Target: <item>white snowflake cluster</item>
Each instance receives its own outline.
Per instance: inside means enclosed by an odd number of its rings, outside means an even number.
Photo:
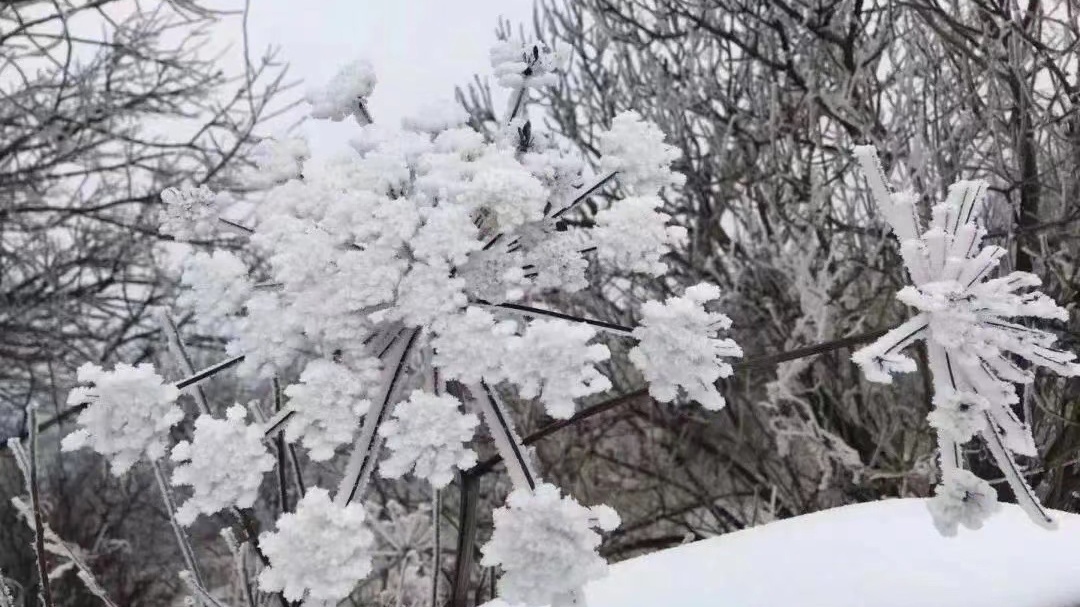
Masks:
[[[222,192],[216,193],[204,184],[198,187],[174,187],[163,190],[159,196],[164,204],[164,212],[160,225],[161,233],[173,236],[176,240],[185,241],[203,239],[213,235],[217,230],[219,216],[231,201],[230,197]]]
[[[294,512],[284,514],[278,519],[276,531],[263,533],[259,537],[260,546],[271,563],[258,576],[259,587],[266,592],[282,592],[285,598],[291,601],[299,601],[306,596],[313,601],[337,602],[348,596],[357,583],[371,571],[374,536],[365,524],[365,510],[358,504],[340,505],[333,502],[326,490],[316,487],[308,490]]]
[[[682,175],[671,171],[669,166],[681,155],[677,148],[664,142],[664,134],[653,123],[645,122],[637,112],[625,112],[616,116],[612,121],[610,130],[599,135],[600,165],[601,172],[618,172],[619,185],[632,194],[642,196],[655,194],[667,187],[683,185],[685,179]]]
[[[614,266],[654,276],[662,275],[668,269],[660,259],[674,245],[683,244],[686,240],[687,230],[680,226],[666,225],[671,216],[658,210],[663,202],[657,196],[640,196],[623,199],[617,204],[597,213],[593,233],[599,257]]]
[[[289,406],[292,413],[285,427],[285,439],[290,442],[300,441],[309,452],[309,457],[315,461],[326,461],[333,457],[336,448],[352,440],[360,419],[370,408],[369,390],[380,379],[380,364],[378,359],[364,357],[349,366],[341,363],[323,359],[312,360],[308,363],[300,377],[300,383],[288,386],[284,391],[289,400]]]
[[[152,460],[160,459],[165,455],[170,429],[183,418],[183,412],[176,402],[181,392],[174,386],[166,383],[150,364],[128,365],[123,363],[117,364],[113,371],[107,371],[96,365],[87,362],[76,371],[79,383],[90,383],[92,387],[78,387],[72,390],[67,400],[69,407],[90,403],[77,417],[78,428],[66,436],[61,443],[64,452],[87,447],[108,458],[113,475],[122,475],[144,456]]]
[[[273,469],[275,461],[263,441],[263,434],[259,428],[245,424],[247,412],[243,406],[235,405],[227,409],[225,419],[217,419],[205,413],[195,420],[192,441],[181,441],[172,448],[170,459],[181,464],[172,471],[171,482],[174,486],[191,486],[193,495],[176,509],[176,520],[183,525],[191,525],[199,514],[211,515],[230,507],[249,508],[255,503],[264,474]]]
[[[518,387],[520,395],[525,398],[537,398],[543,403],[548,414],[557,419],[566,419],[572,416],[576,409],[575,399],[607,391],[611,386],[610,381],[593,366],[610,358],[610,351],[604,344],[589,344],[597,332],[587,325],[577,325],[555,320],[534,320],[528,324],[521,336],[507,340],[505,356],[502,367],[502,377]]]
[[[504,571],[498,582],[500,596],[509,603],[535,606],[570,607],[578,590],[587,582],[606,575],[607,563],[595,552],[602,539],[594,529],[609,531],[616,528],[620,521],[614,510],[606,506],[584,507],[571,497],[562,497],[558,488],[550,484],[541,484],[531,491],[527,488],[516,489],[508,496],[506,506],[494,512],[494,530],[490,541],[482,547],[482,564],[489,567],[499,566]]]
[[[892,373],[915,371],[915,362],[900,352],[919,339],[926,342],[934,389],[934,408],[929,421],[937,430],[944,482],[973,489],[969,478],[956,469],[963,466],[959,445],[975,435],[981,436],[1028,514],[1041,525],[1054,525],[1021,474],[1012,454],[1038,455],[1030,428],[1011,408],[1019,402],[1014,383],[1029,384],[1034,381],[1033,367],[1041,366],[1066,376],[1080,375],[1074,353],[1054,349],[1055,336],[1050,332],[1015,323],[1016,318],[1068,319],[1067,312],[1042,292],[1019,292],[1041,284],[1036,276],[1018,271],[999,278],[989,278],[1007,251],[997,246],[980,246],[986,231],[976,223],[988,187],[983,181],[960,181],[950,187],[945,201],[933,206],[929,228],[923,229],[912,193],[890,193],[873,147],[863,146],[855,150],[869,181],[874,197],[900,243],[902,259],[913,284],[899,291],[896,298],[918,311],[914,317],[851,356],[868,380],[890,384]],[[950,520],[939,520],[939,528],[956,528]],[[932,508],[936,516],[946,510],[940,501]],[[955,487],[944,487],[938,494],[955,495]]]
[[[675,400],[681,390],[689,397],[708,409],[719,410],[726,404],[714,385],[717,380],[732,375],[733,367],[722,359],[742,356],[742,351],[733,340],[717,338],[717,331],[731,327],[731,320],[721,313],[707,311],[704,305],[720,297],[719,288],[703,283],[687,288],[683,297],[671,297],[664,303],[649,301],[642,306],[641,325],[632,332],[638,343],[630,352],[629,357],[649,383],[650,394],[659,401],[668,402]]]
[[[227,250],[216,250],[210,253],[200,251],[195,253],[186,261],[181,281],[185,288],[177,301],[178,306],[195,311],[195,319],[201,326],[212,327],[242,310],[245,302],[251,295],[253,284],[248,278],[248,266],[235,254]]]
[[[255,188],[264,188],[302,177],[301,173],[304,162],[310,158],[310,150],[308,144],[303,138],[294,137],[281,139],[265,139],[256,146],[252,153],[252,158],[258,170],[252,171],[246,175],[247,186]]]
[[[380,427],[380,434],[385,437],[390,456],[381,462],[380,469],[383,477],[398,478],[412,471],[416,477],[425,479],[437,488],[445,487],[454,479],[454,469],[467,470],[476,464],[477,454],[467,447],[480,421],[475,415],[460,412],[461,402],[449,395],[438,395],[415,389],[407,400],[397,405],[391,417]]]
[[[967,470],[961,469],[950,469],[943,475],[942,482],[935,490],[935,495],[927,504],[932,515],[934,523],[943,536],[956,536],[960,524],[974,531],[981,528],[985,520],[1001,509],[996,492],[990,484]]]
[[[365,60],[357,60],[342,67],[332,80],[322,88],[314,88],[308,91],[306,99],[311,106],[311,114],[313,118],[341,121],[350,116],[362,117],[360,103],[373,93],[376,82],[375,72],[371,64]]]

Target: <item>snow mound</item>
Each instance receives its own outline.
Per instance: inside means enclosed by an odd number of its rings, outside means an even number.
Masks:
[[[848,506],[777,522],[635,558],[611,566],[609,576],[585,586],[588,607],[776,607],[784,604],[805,607],[982,607],[996,605],[1015,607],[1068,607],[1080,605],[1080,515],[1057,512],[1060,528],[1053,532],[1034,525],[1019,507],[1008,503],[978,531],[962,530],[955,538],[942,537],[934,527],[924,499],[898,499]],[[506,603],[496,600],[485,607],[507,607]]]

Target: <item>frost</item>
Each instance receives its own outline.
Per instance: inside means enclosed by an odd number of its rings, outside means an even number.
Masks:
[[[596,214],[596,226],[591,233],[600,258],[617,268],[657,276],[666,272],[667,267],[659,258],[669,252],[672,246],[685,243],[687,233],[684,227],[666,225],[671,216],[656,210],[663,203],[657,196],[642,196],[627,198],[613,203],[610,207]]]
[[[959,443],[964,443],[971,439],[975,434],[984,430],[986,425],[986,412],[991,408],[988,400],[973,392],[958,392],[950,390],[944,390],[935,394],[933,398],[934,408],[928,416],[928,423],[939,432]]]
[[[195,253],[186,264],[181,280],[186,289],[178,299],[178,305],[191,309],[195,314],[195,320],[203,326],[209,326],[241,311],[254,286],[249,279],[247,265],[233,253],[225,250],[217,250],[209,254],[200,251]]]
[[[219,215],[226,204],[231,201],[227,194],[212,192],[205,184],[198,187],[173,187],[163,190],[159,196],[164,204],[164,216],[160,224],[160,231],[171,236],[180,241],[203,239],[213,235],[216,231]]]
[[[453,277],[451,268],[441,263],[431,264],[415,264],[399,285],[396,303],[389,314],[377,314],[374,318],[378,320],[388,319],[401,320],[411,326],[423,326],[438,327],[457,312],[465,308],[468,301],[464,292],[465,280]]]
[[[529,323],[523,335],[510,341],[502,366],[501,377],[516,385],[521,396],[525,398],[539,398],[548,414],[557,419],[568,419],[576,410],[574,399],[606,391],[611,387],[610,381],[595,368],[594,364],[609,359],[610,352],[606,345],[588,343],[596,334],[595,330],[586,325],[550,320],[536,320]]]
[[[491,64],[498,83],[506,88],[537,88],[554,85],[557,81],[555,73],[565,60],[564,56],[540,42],[516,38],[500,41],[492,49],[490,53]]]
[[[258,575],[259,588],[267,592],[281,592],[289,601],[299,601],[307,595],[311,600],[337,602],[347,597],[357,583],[371,572],[374,537],[365,524],[365,511],[359,504],[339,505],[332,502],[326,490],[316,487],[308,490],[294,512],[284,514],[277,520],[276,531],[259,535],[259,544],[271,563]]]
[[[684,176],[670,171],[670,164],[681,156],[678,149],[665,143],[663,133],[653,124],[645,121],[635,112],[624,112],[617,115],[612,121],[610,129],[599,136],[600,166],[601,172],[617,172],[620,185],[629,193],[642,196],[656,194],[665,187],[682,185],[685,180]]]
[[[479,420],[475,415],[462,413],[458,399],[448,395],[436,395],[415,389],[406,401],[397,405],[392,416],[380,429],[391,455],[381,463],[382,475],[388,478],[398,478],[413,470],[415,477],[426,479],[436,488],[446,487],[453,479],[455,468],[465,470],[476,465],[477,454],[465,445],[473,436]]]
[[[310,90],[305,97],[311,107],[311,117],[318,119],[328,119],[336,122],[361,113],[360,105],[374,90],[376,79],[372,65],[367,60],[357,60],[341,68],[332,80],[323,87]]]
[[[474,162],[474,177],[463,185],[457,200],[475,211],[483,209],[493,214],[500,230],[511,229],[529,221],[537,221],[543,218],[548,197],[548,193],[539,180],[526,170],[509,151],[490,149]]]
[[[1024,479],[1012,454],[1038,455],[1030,427],[1016,416],[1011,406],[1019,401],[1014,383],[1027,384],[1035,380],[1031,367],[1042,366],[1065,376],[1080,376],[1080,364],[1074,363],[1075,354],[1052,348],[1056,338],[1052,333],[1012,322],[1015,318],[1068,319],[1067,312],[1042,292],[1023,290],[1039,286],[1038,278],[1026,272],[1013,272],[1003,277],[989,278],[1007,251],[997,246],[979,246],[986,233],[976,222],[988,187],[983,181],[959,181],[950,187],[945,201],[933,206],[929,228],[922,229],[913,193],[890,193],[873,147],[863,146],[854,150],[866,173],[875,199],[900,243],[901,256],[913,284],[898,291],[897,298],[917,311],[916,316],[851,356],[870,381],[891,382],[891,373],[915,370],[914,362],[899,352],[916,341],[925,340],[935,395],[929,422],[939,431],[938,440],[946,486],[933,507],[943,533],[956,528],[957,495],[964,495],[961,489],[980,495],[973,476],[958,469],[957,444],[976,434],[982,437],[1024,509],[1036,523],[1049,527],[1054,524]],[[970,526],[990,511],[976,499],[972,518],[959,520]]]
[[[926,503],[931,513],[936,527],[944,536],[955,536],[960,525],[973,530],[981,528],[985,520],[1001,509],[996,492],[990,484],[964,469],[953,469],[945,474],[941,484],[935,489],[935,496]]]
[[[707,409],[718,410],[726,403],[714,385],[717,380],[732,375],[733,367],[722,359],[726,357],[742,357],[742,351],[732,339],[718,339],[717,331],[731,327],[731,320],[722,314],[705,310],[705,304],[717,299],[721,295],[717,287],[703,283],[687,289],[683,297],[671,297],[666,302],[648,301],[642,307],[642,319],[639,327],[632,332],[639,344],[630,351],[630,359],[638,368],[649,383],[649,393],[660,402],[675,401],[680,389]]]
[[[548,605],[558,607],[570,605],[576,592],[588,581],[604,577],[608,564],[595,552],[602,539],[594,528],[606,531],[614,530],[619,524],[619,516],[608,506],[583,507],[571,497],[561,497],[558,488],[550,484],[541,484],[533,491],[518,488],[508,496],[506,507],[494,511],[494,528],[491,539],[482,549],[484,566],[500,566],[504,572],[499,581],[499,595],[508,602],[534,606]]]
[[[411,242],[412,248],[417,257],[429,263],[446,262],[456,266],[466,262],[469,254],[480,249],[482,245],[478,238],[479,232],[467,208],[457,205],[444,205],[420,210],[426,221],[419,229]]]
[[[370,408],[369,389],[377,383],[380,377],[378,359],[363,358],[350,367],[333,361],[318,359],[309,362],[300,377],[300,383],[288,386],[284,391],[289,400],[289,407],[295,412],[290,416],[285,429],[285,439],[290,442],[300,441],[309,451],[310,458],[315,461],[324,461],[332,458],[337,447],[352,440],[360,419]]]
[[[96,365],[87,362],[78,369],[77,378],[80,383],[92,383],[92,387],[74,388],[66,401],[70,407],[86,402],[91,404],[76,418],[79,428],[66,436],[61,443],[64,452],[87,447],[108,458],[113,475],[119,476],[127,472],[135,462],[145,456],[153,461],[163,457],[169,440],[169,430],[184,417],[182,411],[176,402],[180,392],[175,386],[165,383],[150,364],[131,365],[120,363],[110,372]]]
[[[263,433],[260,427],[244,423],[248,412],[242,405],[234,405],[227,410],[225,419],[216,419],[205,413],[195,420],[192,441],[180,441],[172,449],[171,460],[182,463],[172,472],[171,483],[175,486],[191,486],[194,494],[176,509],[176,520],[183,525],[191,525],[199,514],[209,515],[231,507],[249,508],[254,505],[264,474],[274,468],[274,459],[263,442]]]
[[[407,130],[430,134],[435,134],[464,125],[468,119],[468,114],[461,105],[452,101],[447,100],[424,104],[415,115],[405,117],[402,121],[402,126]]]
[[[247,175],[246,179],[249,186],[257,188],[267,187],[302,177],[303,163],[310,158],[310,150],[306,141],[301,138],[286,138],[281,140],[271,139],[265,139],[258,144],[253,151],[253,160],[258,168]]]
[[[496,322],[493,315],[478,307],[468,307],[464,312],[445,324],[432,341],[435,351],[434,363],[447,378],[455,379],[467,384],[479,383],[483,378],[494,384],[502,378],[501,371],[509,343],[513,339],[514,323],[510,321]]]

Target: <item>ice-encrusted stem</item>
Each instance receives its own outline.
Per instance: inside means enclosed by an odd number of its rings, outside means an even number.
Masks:
[[[355,442],[343,477],[333,500],[340,505],[349,504],[360,494],[370,477],[382,442],[377,433],[378,428],[389,413],[391,400],[401,379],[404,375],[407,360],[420,333],[420,328],[411,329],[408,339],[396,343],[388,357],[396,362],[388,379],[384,384],[383,392],[366,414],[360,433]]]
[[[205,584],[192,547],[189,539],[183,528],[176,519],[175,513],[176,509],[163,471],[159,463],[155,460],[150,461],[159,491],[161,495],[166,511],[183,559],[194,582],[205,589]]]
[[[513,425],[506,409],[497,394],[482,380],[476,384],[472,384],[469,388],[493,439],[497,449],[506,465],[514,487],[534,490],[539,480],[529,455]]]
[[[982,433],[991,453],[1017,498],[1017,502],[1033,522],[1047,529],[1053,530],[1057,527],[1057,523],[1043,507],[1035,495],[1034,491],[1024,479],[1014,459],[1009,452],[1001,437],[997,432],[995,423],[990,413],[986,411],[987,430]]]

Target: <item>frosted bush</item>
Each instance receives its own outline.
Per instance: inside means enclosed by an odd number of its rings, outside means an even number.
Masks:
[[[230,507],[248,508],[254,505],[264,474],[274,468],[274,459],[263,442],[263,433],[259,427],[245,423],[247,412],[242,405],[234,405],[227,410],[225,419],[217,419],[205,413],[195,420],[192,441],[181,441],[172,448],[170,459],[180,463],[172,472],[171,483],[176,486],[191,486],[193,495],[176,509],[176,520],[184,525],[191,525],[199,514],[211,515]]]
[[[181,393],[175,386],[166,383],[150,364],[129,365],[122,363],[117,364],[113,371],[107,371],[96,365],[87,362],[78,369],[77,378],[80,383],[91,383],[93,387],[78,387],[72,390],[67,400],[69,406],[90,403],[77,417],[78,428],[66,436],[61,443],[64,451],[88,447],[109,459],[112,473],[118,476],[124,474],[142,457],[154,460],[164,457],[169,438],[169,430],[183,418],[183,412],[175,402]]]
[[[415,389],[408,399],[396,406],[391,419],[387,420],[379,431],[387,439],[386,445],[391,455],[381,463],[382,475],[388,478],[399,478],[412,470],[416,477],[425,479],[437,488],[445,487],[454,479],[454,469],[466,470],[477,463],[476,453],[467,447],[467,442],[471,440],[480,421],[475,415],[462,413],[458,399],[448,395],[436,395]]]
[[[594,529],[609,531],[619,526],[619,516],[608,506],[584,507],[571,497],[562,497],[558,488],[550,484],[541,484],[532,491],[526,488],[518,488],[508,496],[506,507],[494,511],[494,529],[490,541],[482,547],[484,566],[499,567],[504,571],[498,582],[499,595],[509,603],[531,606],[550,605],[554,607],[570,606],[579,588],[589,581],[605,576],[607,567],[605,562],[596,552],[602,538]]]
[[[565,60],[562,55],[554,51],[541,42],[512,37],[495,45],[490,52],[491,64],[498,83],[502,86],[510,88],[529,87],[535,88],[552,85],[557,82],[555,73]]]
[[[326,490],[316,487],[309,490],[298,504],[295,512],[283,514],[277,521],[276,531],[263,533],[259,537],[260,546],[271,563],[258,576],[259,588],[268,592],[282,592],[285,598],[291,601],[299,601],[307,596],[310,600],[337,602],[347,597],[357,583],[371,572],[374,537],[365,524],[365,511],[359,504],[339,505],[332,502]]]

